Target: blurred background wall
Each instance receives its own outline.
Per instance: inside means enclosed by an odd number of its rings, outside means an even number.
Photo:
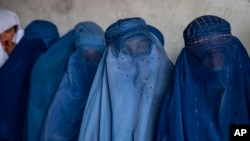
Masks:
[[[175,63],[177,57],[184,45],[184,41],[182,35],[185,28],[191,21],[199,16],[210,14],[219,16],[230,22],[233,34],[239,38],[245,46],[250,55],[250,0],[0,0],[0,7],[7,8],[16,12],[20,18],[23,28],[33,20],[36,19],[43,19],[48,20],[56,24],[61,35],[62,35],[74,27],[78,23],[82,21],[93,21],[100,25],[104,30],[111,24],[119,19],[130,17],[139,17],[144,18],[147,23],[153,25],[159,29],[165,35],[165,48],[170,59]]]

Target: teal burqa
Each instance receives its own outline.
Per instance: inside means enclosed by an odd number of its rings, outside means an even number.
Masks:
[[[43,54],[39,57],[34,66],[32,71],[30,80],[31,82],[29,91],[30,97],[28,103],[28,112],[26,122],[27,131],[25,136],[27,137],[26,141],[39,141],[46,114],[49,106],[50,105],[59,84],[67,67],[68,60],[70,56],[74,50],[75,30],[71,30],[63,36],[54,44]]]
[[[67,68],[57,90],[54,98],[48,111],[45,122],[44,126],[44,130],[41,139],[43,141],[77,141],[80,130],[81,122],[86,103],[91,86],[100,60],[104,51],[106,45],[104,36],[104,32],[100,26],[95,23],[88,21],[82,22],[76,25],[76,31],[75,50],[70,57],[68,63]]]

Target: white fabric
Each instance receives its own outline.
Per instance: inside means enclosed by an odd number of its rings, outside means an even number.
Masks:
[[[18,17],[15,13],[11,11],[6,9],[0,8],[0,34],[12,27],[16,25],[17,25],[17,31],[13,38],[13,42],[17,43],[16,44],[20,41],[24,34],[24,32],[22,28],[21,29],[20,21]],[[6,52],[4,50],[2,45],[0,45],[0,68],[3,65],[8,58],[8,56]]]
[[[17,45],[19,42],[22,38],[24,34],[24,31],[22,29],[18,29],[16,33],[13,38],[13,43],[14,41]]]
[[[0,69],[2,66],[8,58],[8,56],[6,52],[4,50],[0,42]]]

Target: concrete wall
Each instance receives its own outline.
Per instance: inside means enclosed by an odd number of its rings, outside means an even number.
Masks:
[[[61,35],[65,33],[72,28],[79,22],[89,20],[96,22],[105,30],[109,25],[121,18],[134,17],[141,17],[145,19],[147,23],[158,27],[162,32],[164,34],[166,43],[165,48],[170,59],[175,63],[177,57],[183,47],[184,43],[182,35],[183,31],[189,22],[190,22],[197,17],[206,14],[211,14],[219,16],[225,19],[231,23],[232,33],[240,39],[247,49],[248,53],[250,53],[250,0],[0,0],[0,6],[3,7],[8,8],[16,12],[19,16],[21,20],[21,24],[25,27],[30,22],[35,19],[45,19],[51,21],[57,25]]]

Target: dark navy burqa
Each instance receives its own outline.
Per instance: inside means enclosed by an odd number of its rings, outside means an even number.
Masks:
[[[26,138],[23,140],[32,141],[38,141],[40,138],[46,114],[49,107],[59,84],[67,67],[68,60],[70,56],[74,50],[74,45],[75,37],[74,30],[75,29],[71,30],[63,36],[54,44],[43,54],[39,57],[34,66],[31,73],[30,96],[28,103],[27,125]]]
[[[75,46],[75,51],[70,57],[68,64],[67,69],[58,88],[53,101],[49,109],[48,113],[46,117],[44,128],[44,133],[41,140],[48,141],[77,141],[80,130],[81,122],[84,110],[88,96],[89,92],[91,86],[100,60],[104,51],[106,45],[104,35],[104,31],[96,24],[92,22],[83,22],[76,25],[75,30],[76,37]]]
[[[158,130],[157,141],[229,141],[230,134],[229,129],[231,124],[250,124],[250,64],[249,57],[244,47],[238,39],[231,34],[230,24],[220,17],[209,15],[199,17],[191,22],[184,31],[185,48],[183,48],[176,62],[174,86],[170,94],[166,96],[162,110]]]
[[[121,19],[109,26],[105,33],[107,48],[103,56],[99,65],[92,85],[84,112],[81,127],[80,135],[78,140],[83,141],[152,141],[154,138],[161,105],[165,94],[170,85],[172,77],[173,67],[169,60],[163,47],[159,40],[155,38],[155,36],[148,31],[145,21],[140,18],[129,18],[125,19]]]
[[[15,48],[13,52],[7,61],[0,70],[0,141],[19,141],[22,139],[22,135],[24,126],[24,122],[26,111],[27,101],[30,79],[30,75],[33,65],[37,59],[52,43],[58,39],[59,35],[57,29],[55,25],[47,21],[39,20],[35,20],[28,25],[25,29],[25,34],[19,43]]]

